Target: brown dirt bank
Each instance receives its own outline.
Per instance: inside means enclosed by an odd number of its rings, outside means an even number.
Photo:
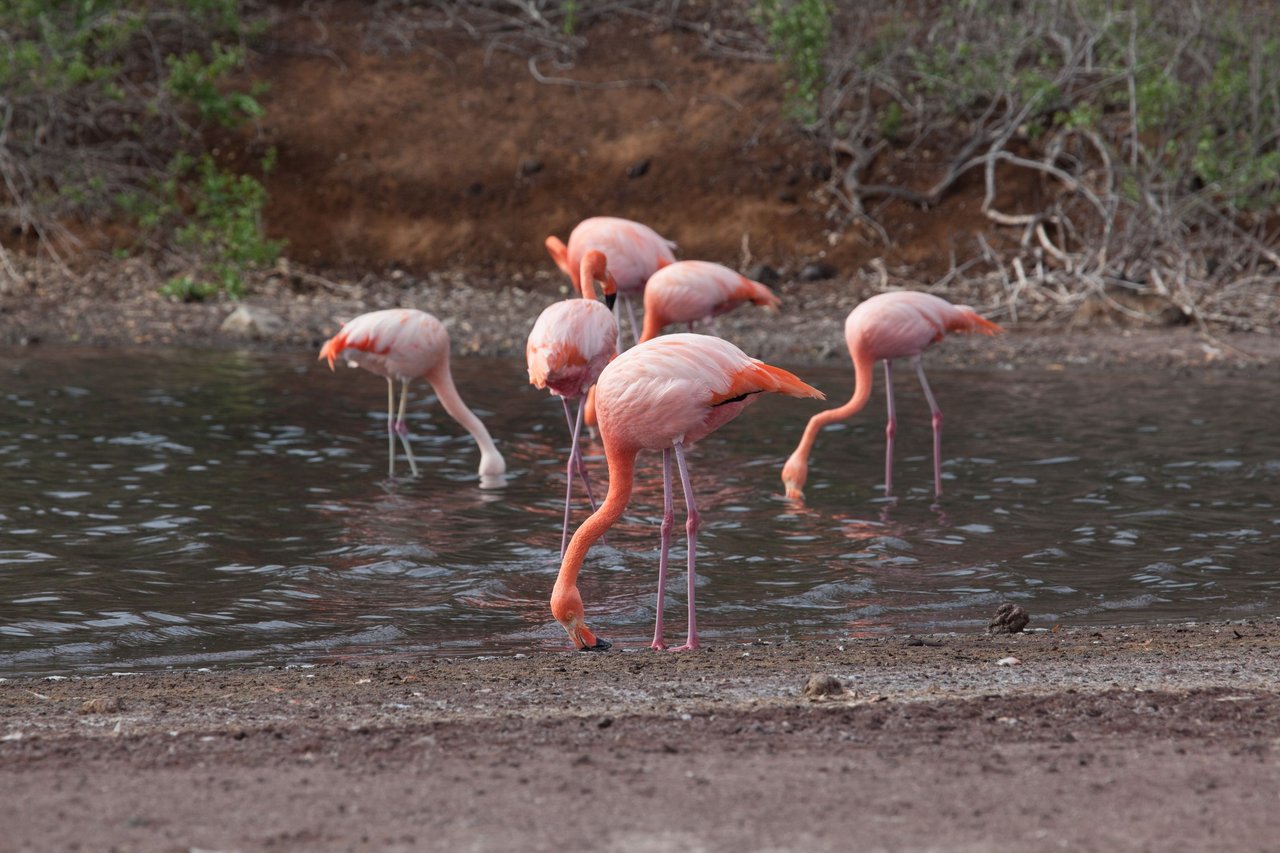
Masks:
[[[383,849],[824,850],[1269,849],[1279,835],[1280,621],[1262,620],[1226,624],[1046,631],[1017,636],[948,635],[773,645],[728,645],[675,656],[645,651],[336,664],[310,668],[147,674],[105,678],[0,681],[0,815],[5,849]],[[818,700],[802,694],[813,674],[839,678],[847,692]]]

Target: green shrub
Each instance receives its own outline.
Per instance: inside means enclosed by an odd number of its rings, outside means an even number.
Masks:
[[[757,0],[753,15],[767,33],[776,57],[787,69],[785,86],[788,108],[797,119],[806,124],[816,122],[820,111],[820,100],[826,77],[824,61],[831,32],[831,5],[829,0]]]

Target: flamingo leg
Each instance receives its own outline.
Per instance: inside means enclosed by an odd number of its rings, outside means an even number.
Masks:
[[[413,476],[418,476],[418,467],[407,438],[408,428],[405,418],[407,403],[408,380],[403,380],[398,417],[395,423],[395,432],[399,436],[409,462]]]
[[[579,445],[579,437],[584,420],[585,396],[580,398],[575,422],[571,422],[571,428],[573,439],[572,454],[576,455],[579,476],[583,483],[593,512],[596,511],[597,505],[595,501],[585,461]],[[567,402],[566,403],[566,415],[568,415]]]
[[[892,363],[891,359],[884,359],[888,419],[886,428],[885,487],[885,497],[892,495],[892,479],[894,439],[896,432],[896,417],[893,392]]]
[[[651,647],[656,650],[662,650],[666,648],[663,638],[663,615],[669,546],[674,525],[674,512],[672,488],[671,448],[664,448],[663,454],[664,512],[660,528],[660,559],[659,563],[655,626],[655,632]]]
[[[940,466],[941,432],[943,416],[927,381],[923,367],[922,359],[917,355],[914,360],[919,379],[932,413],[933,448],[934,460],[935,497],[940,497],[942,493],[941,485]]]
[[[394,477],[395,437],[396,435],[395,428],[395,402],[394,381],[389,377],[387,377],[388,393],[388,418],[387,423],[389,458],[389,477]]]
[[[633,343],[639,344],[640,338],[639,327],[637,323],[634,307],[632,300],[629,296],[623,295],[621,300],[625,303],[629,318],[630,324],[633,336]],[[622,351],[621,344],[618,352]]]
[[[578,449],[577,444],[577,425],[573,418],[567,398],[561,397],[564,408],[566,419],[570,429],[572,440],[566,471],[567,481],[563,518],[561,549],[560,553],[562,561],[566,551],[568,542],[573,478]]]
[[[695,567],[696,559],[696,540],[700,522],[700,517],[694,501],[690,477],[685,459],[682,443],[677,442],[672,445],[680,472],[687,512],[686,528],[688,544],[688,586],[687,590],[688,604],[688,634],[686,644],[672,649],[672,651],[683,651],[697,649],[699,645],[697,633],[695,597],[696,579]]]

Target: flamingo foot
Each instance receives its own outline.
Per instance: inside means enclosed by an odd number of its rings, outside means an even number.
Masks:
[[[657,651],[664,651],[668,648],[665,643],[660,640],[655,639],[650,645],[650,649]]]
[[[695,638],[683,645],[666,649],[670,652],[679,652],[690,651],[698,649],[701,646]]]

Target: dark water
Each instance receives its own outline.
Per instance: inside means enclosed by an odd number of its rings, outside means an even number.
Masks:
[[[409,418],[424,476],[392,483],[386,479],[385,383],[365,373],[343,369],[333,376],[305,354],[268,356],[223,352],[141,353],[40,348],[0,352],[0,675],[93,672],[163,667],[315,661],[390,653],[477,654],[566,648],[566,639],[546,608],[558,561],[566,431],[559,404],[527,385],[519,363],[457,359],[457,384],[500,442],[512,476],[504,491],[477,489],[475,445],[419,390]],[[899,371],[898,503],[878,497],[883,465],[883,396],[850,424],[824,432],[815,451],[804,510],[782,500],[778,473],[815,404],[779,398],[763,400],[689,454],[704,522],[700,543],[699,623],[706,641],[850,636],[889,632],[982,628],[1000,601],[1019,601],[1041,626],[1255,616],[1280,613],[1280,410],[1273,376],[1098,374],[1081,371],[931,371],[944,414],[944,501],[933,507],[928,414],[910,371]],[[646,645],[652,629],[660,493],[658,456],[650,456],[625,521],[589,556],[581,584],[593,628],[623,645]],[[852,373],[844,364],[798,372],[836,399],[848,398]],[[672,575],[667,639],[683,639],[683,570]],[[605,479],[597,445],[592,470]]]

